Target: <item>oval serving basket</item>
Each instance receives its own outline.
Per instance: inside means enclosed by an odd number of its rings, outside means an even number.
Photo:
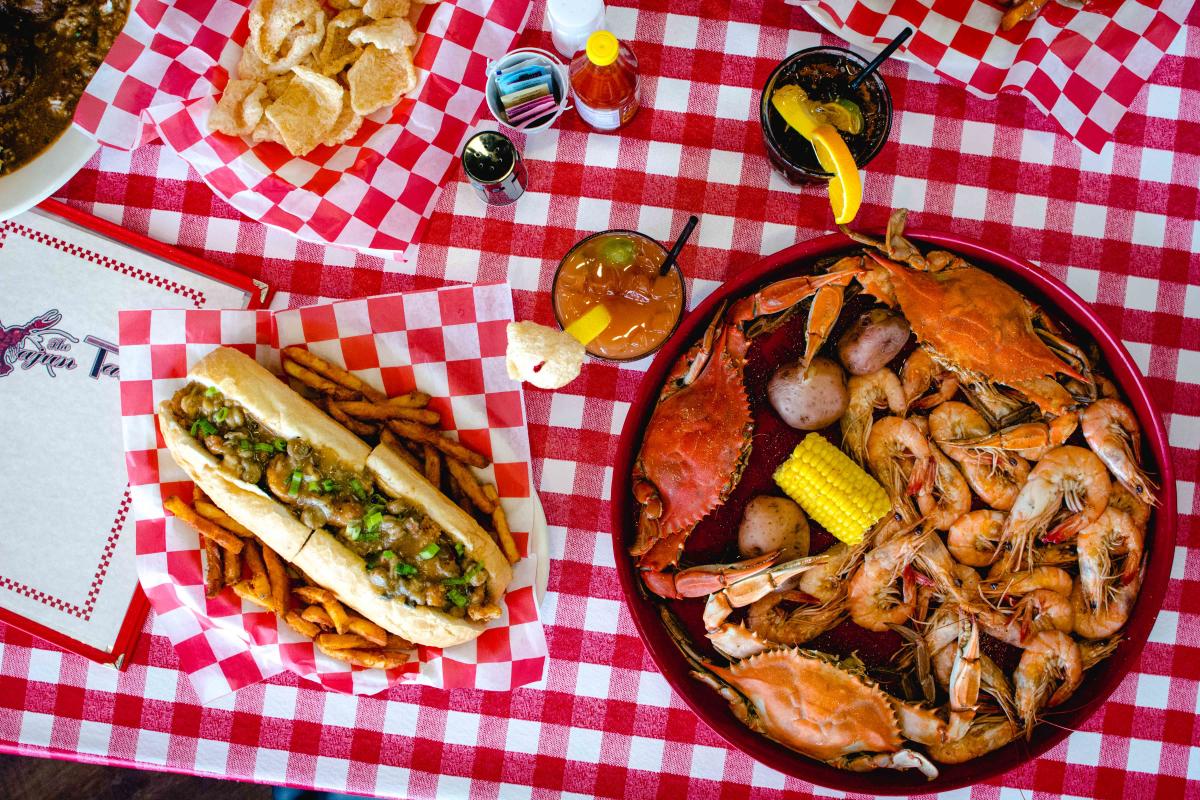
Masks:
[[[627,417],[618,447],[612,490],[612,530],[617,569],[634,621],[654,660],[672,687],[698,716],[730,744],[772,768],[805,781],[844,791],[892,795],[942,791],[978,783],[1008,771],[1046,752],[1086,722],[1136,664],[1166,592],[1176,533],[1176,505],[1168,442],[1164,427],[1132,358],[1095,312],[1066,286],[1023,259],[953,235],[917,229],[904,234],[913,241],[958,252],[974,264],[1006,280],[1052,313],[1092,337],[1102,352],[1113,380],[1120,386],[1143,428],[1143,450],[1156,463],[1150,464],[1162,488],[1147,539],[1148,557],[1145,580],[1122,641],[1113,655],[1086,674],[1080,689],[1054,713],[1053,724],[1039,724],[1028,742],[1023,739],[962,765],[938,765],[940,776],[931,782],[915,771],[880,770],[864,774],[843,771],[808,758],[754,732],[737,720],[724,699],[689,675],[689,666],[664,628],[656,602],[646,596],[626,549],[634,537],[635,509],[630,490],[631,467],[660,388],[671,365],[703,331],[721,302],[743,296],[771,281],[809,272],[816,260],[858,249],[841,234],[832,234],[798,244],[760,260],[714,292],[684,320],[676,334],[658,354],[647,373]]]

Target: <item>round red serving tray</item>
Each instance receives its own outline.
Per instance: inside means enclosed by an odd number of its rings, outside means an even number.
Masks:
[[[1135,665],[1160,608],[1167,585],[1176,534],[1176,504],[1167,435],[1142,378],[1128,352],[1089,306],[1066,286],[1023,259],[977,242],[943,233],[911,229],[905,236],[919,242],[951,250],[1007,281],[1082,332],[1089,334],[1101,349],[1109,371],[1135,411],[1144,431],[1144,451],[1156,462],[1148,465],[1162,487],[1147,545],[1149,553],[1144,584],[1121,643],[1113,655],[1086,674],[1082,686],[1068,702],[1056,709],[1052,724],[1039,724],[1028,742],[1023,739],[962,765],[939,765],[940,777],[928,782],[918,773],[887,770],[853,774],[810,759],[752,731],[735,718],[725,700],[689,675],[689,666],[663,626],[656,604],[645,595],[626,549],[634,537],[635,509],[630,490],[631,467],[659,390],[672,363],[699,337],[722,301],[743,296],[766,282],[809,272],[817,259],[857,249],[844,235],[832,234],[798,244],[763,259],[739,273],[691,312],[649,368],[627,417],[619,444],[611,496],[613,538],[617,570],[635,622],[654,660],[672,687],[698,716],[731,745],[780,772],[816,784],[844,791],[884,794],[904,794],[943,791],[977,783],[1008,771],[1045,752],[1084,724]]]

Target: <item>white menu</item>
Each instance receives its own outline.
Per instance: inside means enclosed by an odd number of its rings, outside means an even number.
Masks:
[[[126,308],[246,308],[250,293],[151,255],[36,209],[0,224],[0,416],[5,434],[0,446],[0,608],[46,628],[72,642],[110,654],[137,587],[126,469],[121,439],[117,312]]]

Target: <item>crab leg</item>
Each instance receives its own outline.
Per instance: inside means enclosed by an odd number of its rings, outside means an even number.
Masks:
[[[806,331],[806,347],[802,360],[802,367],[805,371],[826,340],[841,311],[844,295],[844,287],[837,285],[825,285],[817,291],[810,308]]]
[[[663,572],[644,569],[641,574],[647,588],[659,596],[671,599],[698,597],[724,589],[741,579],[759,572],[771,564],[778,555],[777,551],[734,563],[696,566],[677,572]]]

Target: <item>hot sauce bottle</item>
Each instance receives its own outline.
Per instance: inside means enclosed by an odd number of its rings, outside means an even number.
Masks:
[[[630,121],[640,106],[640,82],[637,59],[628,46],[620,42],[610,32],[601,30],[593,33],[588,38],[584,52],[577,55],[570,64],[570,84],[575,97],[575,106],[583,120],[592,127],[602,131],[614,130]]]

